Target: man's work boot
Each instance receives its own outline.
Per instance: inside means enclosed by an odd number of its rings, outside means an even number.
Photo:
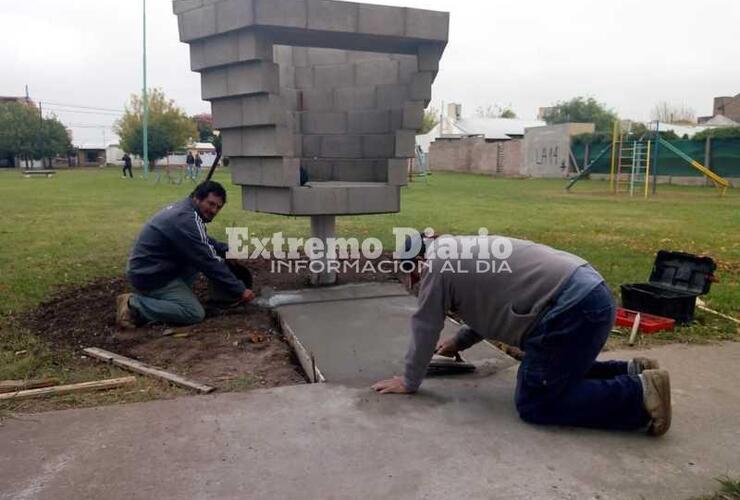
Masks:
[[[629,368],[629,375],[638,375],[647,370],[656,370],[660,368],[659,363],[656,359],[649,358],[643,357],[637,357],[632,359]]]
[[[129,306],[129,299],[134,295],[130,293],[126,293],[117,296],[116,301],[117,310],[116,311],[116,325],[122,329],[133,329],[137,328],[139,322],[138,320],[138,316],[135,311]]]
[[[647,432],[650,436],[660,436],[664,434],[669,430],[671,423],[671,399],[669,373],[665,370],[658,370],[652,369],[644,371],[641,375],[643,381],[644,397],[644,406],[651,419]]]

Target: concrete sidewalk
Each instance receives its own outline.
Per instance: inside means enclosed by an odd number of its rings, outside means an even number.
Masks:
[[[674,389],[674,428],[660,440],[637,434],[529,426],[518,419],[512,403],[515,368],[510,368],[484,378],[428,381],[417,396],[377,396],[369,390],[326,384],[160,401],[124,406],[54,412],[5,421],[0,429],[0,499],[181,499],[186,498],[267,499],[382,498],[479,499],[685,498],[713,490],[716,475],[740,473],[740,343],[709,346],[669,346],[648,352],[672,372]]]

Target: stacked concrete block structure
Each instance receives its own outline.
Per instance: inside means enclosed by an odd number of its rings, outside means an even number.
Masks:
[[[327,0],[173,0],[174,11],[178,16],[181,41],[190,44],[192,69],[202,76],[202,98],[211,102],[215,128],[221,129],[224,154],[231,159],[233,182],[242,186],[244,209],[286,215],[311,216],[384,213],[400,211],[400,187],[406,183],[407,160],[414,156],[415,140],[448,37],[449,14],[440,12]],[[309,182],[301,184],[301,166]]]

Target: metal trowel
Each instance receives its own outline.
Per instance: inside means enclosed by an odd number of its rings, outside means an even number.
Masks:
[[[470,373],[476,371],[476,366],[473,364],[466,361],[457,353],[454,358],[447,357],[438,355],[434,355],[427,369],[427,376],[442,375],[450,375]]]

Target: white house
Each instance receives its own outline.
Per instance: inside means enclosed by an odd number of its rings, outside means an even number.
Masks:
[[[524,138],[525,128],[537,127],[547,125],[543,120],[532,120],[500,118],[482,118],[478,117],[470,118],[462,116],[462,105],[452,103],[447,106],[447,113],[442,115],[439,122],[429,133],[417,136],[416,143],[424,152],[428,152],[430,144],[439,138],[450,139],[458,139],[474,137],[481,137],[488,141],[507,141],[513,139]]]

